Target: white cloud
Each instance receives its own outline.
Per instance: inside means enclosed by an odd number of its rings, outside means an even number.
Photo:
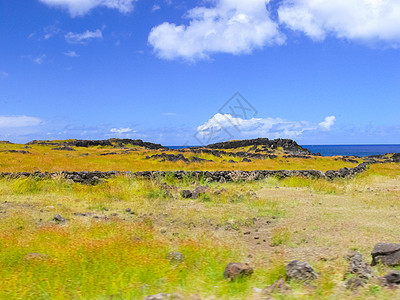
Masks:
[[[59,34],[61,30],[57,26],[51,25],[46,27],[42,30],[44,31],[43,38],[44,39],[46,40],[58,35]]]
[[[135,132],[130,128],[113,128],[109,131],[112,133],[115,133],[120,135],[123,134]]]
[[[333,125],[334,125],[336,121],[336,117],[334,116],[327,116],[324,121],[320,123],[319,122],[319,127],[323,130],[329,131]]]
[[[0,128],[15,128],[28,127],[40,125],[43,122],[39,118],[27,116],[0,116]]]
[[[280,22],[287,25],[290,29],[302,31],[311,38],[315,40],[323,40],[330,34],[338,38],[343,38],[353,40],[358,40],[368,42],[384,42],[395,47],[400,41],[400,1],[396,0],[289,0],[284,0],[278,11],[279,18]]]
[[[86,30],[85,32],[81,33],[76,33],[70,32],[65,35],[65,38],[68,43],[76,44],[78,43],[85,44],[93,39],[102,39],[103,37],[102,32],[100,29],[96,29],[98,30],[92,31]]]
[[[188,11],[184,18],[189,19],[189,25],[178,25],[171,23],[164,23],[152,29],[149,35],[148,41],[153,46],[154,50],[159,57],[166,59],[171,59],[182,58],[190,61],[208,58],[211,53],[224,53],[237,54],[250,53],[255,49],[261,48],[268,44],[280,44],[284,43],[284,36],[279,32],[277,24],[270,19],[269,12],[266,7],[270,0],[213,0],[214,6],[210,7],[196,7]]]
[[[286,138],[295,138],[307,131],[325,130],[329,130],[335,121],[335,116],[326,117],[324,122],[322,122],[317,126],[304,121],[289,121],[279,118],[254,118],[248,119],[236,118],[229,114],[220,114],[218,113],[205,123],[197,128],[198,132],[203,135],[217,133],[220,131],[225,131],[234,136],[235,134],[242,138],[255,137]]]
[[[157,4],[153,5],[152,10],[152,12],[154,12],[161,9],[160,5],[155,5]]]
[[[47,56],[44,54],[41,55],[36,57],[31,57],[32,62],[39,65],[43,63]]]
[[[111,9],[115,9],[123,13],[127,13],[133,11],[133,3],[137,0],[38,0],[41,2],[50,6],[62,8],[67,9],[72,17],[80,16],[84,15],[94,8],[99,7],[106,7]]]
[[[74,51],[69,51],[63,54],[69,57],[77,57],[81,56]]]

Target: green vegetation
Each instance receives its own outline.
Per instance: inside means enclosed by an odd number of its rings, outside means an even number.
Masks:
[[[211,299],[263,299],[253,288],[263,288],[286,276],[285,265],[295,259],[309,262],[320,275],[310,286],[290,281],[291,292],[286,295],[273,294],[274,299],[395,299],[399,297],[398,292],[380,287],[377,281],[372,281],[356,292],[345,289],[343,282],[348,266],[345,256],[351,250],[358,250],[368,262],[372,248],[378,241],[398,242],[400,206],[399,198],[400,166],[393,163],[372,165],[366,172],[352,179],[339,179],[332,181],[296,177],[284,179],[268,178],[258,181],[222,183],[218,182],[207,183],[203,178],[194,178],[188,175],[179,180],[170,175],[150,180],[126,176],[115,177],[97,185],[88,186],[72,182],[61,177],[41,180],[36,178],[0,179],[0,299],[142,299],[146,296],[159,293],[179,293],[189,300],[194,295]],[[203,163],[190,164],[144,159],[151,151],[151,156],[158,151],[142,150],[124,155],[99,156],[95,153],[118,150],[94,147],[68,152],[50,150],[50,146],[32,145],[31,154],[2,153],[0,157],[0,170],[7,171],[19,169],[32,171],[34,165],[43,170],[74,169],[81,164],[82,168],[109,170],[121,163],[121,169],[135,170],[135,160],[141,171],[152,166],[156,169],[213,168],[228,166],[227,162]],[[300,158],[276,158],[236,164],[234,168],[265,169],[275,164],[275,169],[314,164],[336,168],[350,163],[327,158],[298,159]],[[223,272],[229,262],[248,262],[255,270],[251,276],[230,282],[224,279]],[[201,185],[206,186],[206,192],[194,198],[182,198],[182,190],[192,190]],[[180,252],[184,258],[182,262],[174,263],[168,259],[168,252]],[[380,265],[373,268],[378,276],[384,275],[389,268]],[[59,214],[67,220],[55,221],[54,217]],[[1,144],[2,149],[16,147],[21,146]]]

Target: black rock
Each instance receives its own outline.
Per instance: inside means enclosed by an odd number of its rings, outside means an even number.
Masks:
[[[363,259],[361,254],[357,252],[355,252],[350,255],[350,262],[348,272],[355,275],[361,279],[366,281],[370,279],[373,275],[373,272],[371,268]]]
[[[296,260],[291,262],[286,266],[286,274],[289,280],[294,280],[302,282],[306,282],[311,281],[317,278],[317,275],[314,270],[309,263]]]
[[[396,270],[396,271],[393,270],[389,272],[384,276],[379,278],[380,284],[383,286],[392,286],[392,288],[395,284],[396,286],[400,285],[400,272]]]
[[[251,275],[254,271],[248,264],[242,263],[229,263],[225,269],[223,274],[225,279],[235,280],[235,279],[239,277],[243,277]]]
[[[59,214],[58,214],[52,219],[58,223],[61,223],[66,221],[66,219]]]
[[[189,190],[183,190],[181,194],[183,198],[187,199],[192,197],[192,192]]]
[[[390,266],[395,266],[400,265],[400,244],[386,243],[379,243],[377,244],[376,244],[371,254],[372,256],[372,265],[375,265],[380,262],[385,265]]]

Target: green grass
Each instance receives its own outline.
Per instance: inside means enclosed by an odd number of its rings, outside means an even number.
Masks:
[[[368,262],[373,245],[382,241],[397,242],[400,234],[397,217],[400,213],[398,185],[400,181],[398,164],[373,165],[366,173],[353,179],[332,181],[295,178],[281,180],[274,178],[251,182],[209,183],[207,193],[197,199],[182,199],[180,194],[183,189],[192,189],[205,184],[204,179],[188,176],[179,181],[171,176],[149,180],[122,176],[110,179],[96,186],[87,186],[70,182],[61,178],[41,180],[33,178],[0,179],[0,299],[141,299],[150,294],[179,292],[187,298],[192,294],[220,299],[253,299],[253,287],[263,288],[285,277],[285,264],[294,259],[308,260],[320,275],[313,283],[315,290],[294,282],[289,283],[293,290],[288,296],[273,295],[274,299],[397,299],[399,293],[381,288],[373,281],[355,294],[341,288],[347,269],[346,253],[353,248],[360,251]],[[232,282],[224,281],[223,272],[228,262],[247,262],[256,269],[251,277]],[[169,262],[167,255],[171,250],[183,253],[184,261],[178,264]],[[379,275],[384,275],[389,269],[380,264],[373,269]],[[57,224],[53,219],[56,214],[61,214],[68,221]],[[26,256],[30,253],[38,253],[42,256],[33,260]]]

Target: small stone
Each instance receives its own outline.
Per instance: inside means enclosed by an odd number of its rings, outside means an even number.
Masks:
[[[237,278],[251,275],[254,271],[248,264],[242,263],[229,263],[225,269],[223,274],[225,279],[235,280]]]
[[[364,286],[366,282],[364,282],[366,281],[357,277],[353,277],[349,279],[348,279],[346,283],[346,288],[348,289],[355,290],[359,288]]]
[[[265,295],[269,295],[275,293],[282,294],[286,294],[291,291],[291,289],[289,285],[285,283],[286,282],[282,279],[281,279],[277,281],[270,286],[267,287],[262,290],[262,294]]]
[[[311,281],[317,278],[317,275],[314,270],[309,263],[296,260],[291,262],[286,266],[286,274],[289,280],[294,280],[304,282]]]
[[[66,219],[59,214],[58,214],[52,219],[58,223],[61,223],[66,221]]]
[[[167,255],[167,260],[168,258],[171,262],[172,263],[180,263],[184,261],[184,255],[183,257],[182,253],[178,252],[169,252]]]
[[[192,192],[189,190],[183,190],[181,194],[184,199],[188,199],[192,197]]]
[[[130,213],[131,211],[130,207],[129,209],[128,207],[125,211],[125,212]]]

